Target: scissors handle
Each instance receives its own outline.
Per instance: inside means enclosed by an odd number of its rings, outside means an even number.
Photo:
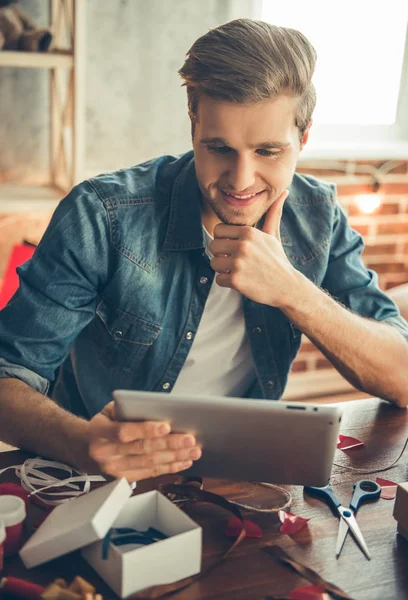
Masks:
[[[305,486],[304,490],[312,495],[323,498],[335,511],[338,511],[338,507],[341,506],[341,501],[337,497],[335,493],[330,484],[323,487]]]
[[[360,480],[354,484],[354,490],[351,502],[350,503],[350,509],[356,512],[362,502],[369,501],[373,501],[378,499],[381,493],[381,487],[375,482],[371,480]]]

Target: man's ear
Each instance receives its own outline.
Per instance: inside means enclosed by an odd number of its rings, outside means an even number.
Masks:
[[[313,123],[313,120],[311,119],[304,132],[301,139],[300,146],[300,150],[302,150],[308,140],[309,134],[310,129]]]

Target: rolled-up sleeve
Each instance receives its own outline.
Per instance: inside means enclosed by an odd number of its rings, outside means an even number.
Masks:
[[[19,277],[19,288],[7,305],[0,313],[0,378],[14,377],[23,381],[41,393],[46,393],[58,367],[65,360],[76,337],[94,316],[98,294],[105,285],[110,275],[111,258],[108,221],[104,205],[89,182],[84,182],[74,188],[68,196],[59,204],[43,237],[32,258],[17,269]]]
[[[335,211],[332,240],[327,270],[322,285],[332,296],[352,311],[364,317],[384,322],[395,328],[408,342],[408,324],[400,314],[398,308],[391,298],[379,288],[377,274],[373,271],[366,268],[361,257],[364,245],[361,235],[350,227],[342,209],[337,203]]]
[[[0,357],[0,379],[7,378],[15,378],[28,384],[32,388],[42,394],[47,395],[50,385],[50,381],[24,366],[11,363]]]

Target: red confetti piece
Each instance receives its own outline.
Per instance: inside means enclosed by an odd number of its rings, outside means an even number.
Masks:
[[[343,450],[347,450],[356,448],[360,448],[364,446],[364,442],[361,441],[356,438],[339,434],[339,441],[337,445],[337,448]]]
[[[291,535],[297,532],[305,526],[310,519],[307,519],[282,510],[278,512],[279,519],[281,520],[282,524],[279,531],[286,534]]]
[[[397,489],[397,485],[395,482],[377,477],[376,479],[376,483],[381,486],[382,489],[380,497],[384,499],[390,500],[396,498]]]
[[[229,537],[237,538],[240,534],[243,528],[242,523],[237,517],[231,517],[228,521],[226,530],[225,534]],[[245,537],[259,539],[263,537],[263,533],[260,527],[256,524],[248,520],[244,520],[245,527],[246,533]]]
[[[313,585],[307,585],[295,589],[287,596],[293,600],[330,600],[329,594],[325,591],[325,587],[321,585],[317,586]]]

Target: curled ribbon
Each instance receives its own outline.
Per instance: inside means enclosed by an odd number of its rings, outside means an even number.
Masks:
[[[163,597],[183,589],[187,587],[209,573],[213,568],[222,563],[225,558],[233,551],[244,538],[246,533],[245,524],[239,508],[221,496],[203,489],[201,478],[186,478],[182,477],[178,480],[183,483],[171,483],[160,487],[160,492],[167,496],[176,502],[178,497],[182,502],[191,501],[209,502],[216,505],[230,512],[242,522],[242,530],[238,536],[226,552],[211,562],[198,574],[173,583],[153,586],[142,591],[132,595],[132,598],[140,600],[150,600]]]
[[[103,476],[95,475],[89,475],[63,463],[46,460],[37,457],[28,459],[21,465],[13,465],[0,470],[0,475],[9,469],[14,469],[16,476],[20,479],[21,485],[28,493],[29,498],[38,495],[42,503],[52,506],[58,505],[68,501],[72,498],[90,492],[91,482],[102,482],[107,480]],[[70,475],[66,478],[61,480],[41,470],[42,469],[54,469],[64,471]],[[56,487],[66,487],[74,491],[67,491],[57,492],[53,491],[47,492],[45,490]],[[56,499],[47,499],[47,496],[60,497]],[[82,490],[78,484],[83,484]]]

